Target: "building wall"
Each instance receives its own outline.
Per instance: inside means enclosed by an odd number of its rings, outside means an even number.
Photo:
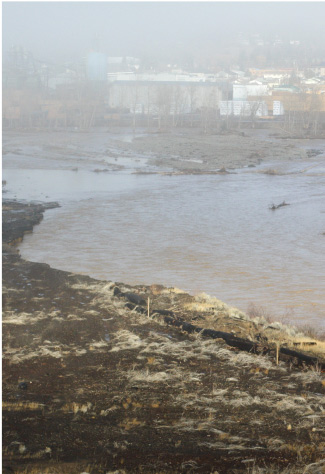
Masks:
[[[273,107],[273,101],[278,101],[282,102],[285,112],[293,111],[306,112],[314,111],[325,112],[325,94],[311,94],[305,93],[295,94],[283,92],[274,92],[270,98],[270,102],[272,102]],[[271,103],[268,103],[269,109],[271,109]]]
[[[26,126],[76,126],[86,128],[95,124],[99,121],[103,121],[105,110],[103,96],[96,99],[85,96],[79,99],[71,98],[47,98],[43,97],[39,94],[33,93],[29,90],[11,90],[6,92],[3,98],[2,118],[5,125]]]
[[[268,108],[266,102],[257,100],[255,101],[245,101],[236,100],[232,101],[220,101],[220,116],[229,116],[231,115],[241,117],[264,117],[268,116]]]
[[[233,87],[233,100],[238,100],[243,101],[247,99],[247,95],[248,95],[247,91],[247,87],[246,85],[242,85],[234,84]]]
[[[247,84],[243,85],[235,84],[233,86],[233,100],[247,100],[249,95],[250,96],[257,96],[261,97],[267,95],[268,95],[268,86],[263,84],[259,85],[260,84]]]
[[[284,109],[283,105],[281,101],[273,101],[273,116],[280,116],[284,115]]]
[[[151,82],[138,82],[120,81],[111,84],[109,90],[109,99],[108,104],[111,109],[130,111],[131,113],[160,114],[168,115],[173,114],[183,114],[193,112],[198,109],[205,108],[219,109],[219,102],[222,97],[221,91],[215,83],[193,83],[167,82],[163,83]]]
[[[41,101],[41,95],[35,91],[16,89],[11,89],[6,91],[6,94],[3,95],[2,114],[2,119],[11,121],[24,120],[30,118],[34,114],[40,113],[41,111],[40,105]]]
[[[218,82],[218,78],[214,75],[209,75],[201,73],[188,73],[176,72],[154,73],[146,73],[124,72],[119,72],[115,73],[109,73],[107,76],[109,82],[124,81],[143,83],[143,82],[158,83],[184,83],[182,82],[191,83],[214,83]]]
[[[105,54],[97,52],[90,52],[87,57],[87,78],[92,81],[97,81],[106,82],[107,78],[107,58]]]

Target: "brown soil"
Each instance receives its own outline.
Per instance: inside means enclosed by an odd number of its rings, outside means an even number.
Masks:
[[[258,335],[268,341],[292,340],[301,337],[292,330],[257,319],[251,320],[242,313],[204,295],[195,298],[174,288],[166,288],[159,285],[131,287],[125,284],[102,281],[54,269],[45,264],[34,263],[23,260],[12,244],[41,219],[46,206],[4,201],[3,221],[3,472],[100,473],[114,472],[139,473],[277,473],[289,467],[292,473],[324,473],[321,461],[324,456],[325,383],[323,375],[317,368],[297,367],[293,360],[283,360],[276,366],[273,353],[266,356],[250,354],[230,347],[221,339],[213,340],[198,334],[189,334],[164,323],[164,310],[196,325],[231,332],[238,336],[255,340]],[[148,318],[148,297],[150,301]]]

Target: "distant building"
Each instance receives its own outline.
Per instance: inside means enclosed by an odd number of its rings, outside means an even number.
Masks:
[[[91,81],[102,82],[106,82],[107,78],[107,58],[105,54],[97,52],[90,52],[87,57],[86,67],[87,73],[87,79]]]
[[[215,83],[219,81],[216,76],[211,74],[197,73],[174,72],[154,73],[139,73],[131,71],[132,72],[124,72],[108,73],[107,76],[109,82],[123,81],[126,82],[137,82],[139,83],[144,82],[177,83],[182,82],[191,83],[208,83],[213,82]]]
[[[220,101],[220,115],[223,116],[249,117],[264,117],[268,116],[268,108],[266,102],[257,100],[253,101],[243,100],[235,100],[231,101]]]
[[[168,115],[192,113],[203,108],[217,110],[219,109],[219,102],[222,98],[224,83],[221,84],[215,77],[202,74],[169,73],[151,74],[117,73],[119,74],[108,74],[109,90],[109,96],[108,105],[109,109],[119,111],[117,110],[138,114],[161,114]]]
[[[283,105],[281,101],[273,101],[273,116],[280,116],[284,115],[284,109]]]
[[[125,64],[128,66],[133,66],[138,65],[140,64],[140,60],[138,58],[130,57],[126,56],[128,57],[120,56],[122,57],[108,57],[107,59],[107,63],[110,64]]]
[[[278,110],[281,112],[283,106],[284,113],[286,114],[290,112],[308,112],[312,111],[325,112],[325,94],[319,93],[294,93],[286,91],[277,91],[272,91],[272,95],[266,98],[266,102],[268,106],[269,110]],[[281,106],[275,105],[276,101],[282,104]]]
[[[305,79],[301,81],[303,84],[308,85],[317,85],[322,83],[323,82],[321,78],[317,77],[313,77],[311,78]]]
[[[233,84],[233,100],[245,100],[250,96],[263,96],[268,95],[268,86],[263,84]]]
[[[268,115],[268,108],[263,98],[269,94],[269,90],[268,86],[258,81],[252,81],[248,84],[233,84],[233,100],[220,101],[220,116],[227,116],[231,115],[239,117],[263,117]]]
[[[251,68],[249,71],[252,77],[259,78],[267,83],[271,87],[287,83],[293,72],[293,68],[281,69],[261,69]]]
[[[287,84],[282,84],[284,85],[274,87],[274,92],[287,92],[295,94],[298,94],[302,92],[302,90],[298,87],[293,85]]]

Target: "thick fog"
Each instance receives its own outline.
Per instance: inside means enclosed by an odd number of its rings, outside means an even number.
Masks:
[[[60,61],[83,55],[92,48],[97,47],[110,56],[129,55],[140,57],[147,55],[154,55],[173,59],[188,54],[221,50],[225,45],[230,45],[239,34],[259,34],[266,38],[271,35],[278,35],[287,40],[304,40],[307,47],[321,46],[325,39],[324,16],[324,2],[318,2],[82,2],[3,2],[3,51],[5,52],[13,45],[19,45],[32,52],[39,60]]]

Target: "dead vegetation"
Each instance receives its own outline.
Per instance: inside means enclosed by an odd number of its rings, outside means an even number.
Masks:
[[[159,285],[131,287],[127,285],[100,281],[52,269],[47,266],[24,261],[15,253],[5,253],[3,264],[4,287],[6,294],[3,310],[3,443],[4,472],[31,473],[134,473],[185,473],[192,472],[228,474],[315,473],[321,472],[324,454],[325,388],[324,375],[319,367],[298,367],[292,359],[282,360],[276,365],[274,354],[260,355],[241,351],[226,344],[225,340],[206,338],[203,331],[190,333],[165,324],[164,317],[169,314],[200,326],[230,332],[253,341],[260,337],[290,345],[305,338],[300,330],[276,322],[263,310],[253,307],[247,314],[204,294],[194,297],[174,288],[165,288]],[[31,283],[27,290],[21,287],[27,281]],[[305,346],[311,352],[316,346]],[[317,351],[321,352],[321,345],[317,342]],[[149,316],[147,302],[149,297],[150,303]]]
[[[272,176],[279,176],[283,174],[279,171],[275,169],[269,168],[261,171],[259,171],[260,173]]]

